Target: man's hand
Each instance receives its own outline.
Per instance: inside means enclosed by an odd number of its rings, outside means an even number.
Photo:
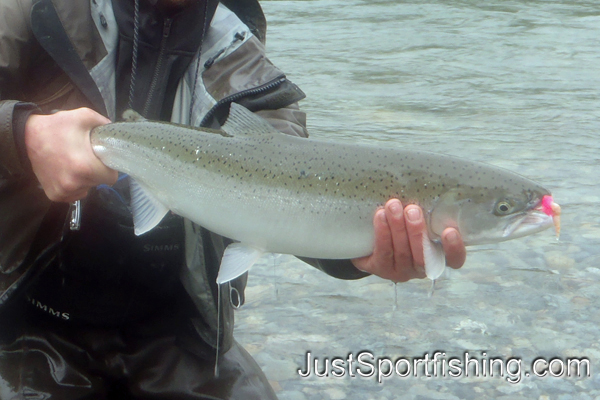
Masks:
[[[397,282],[404,282],[414,278],[426,278],[424,267],[422,236],[426,226],[421,207],[414,205],[409,205],[404,208],[399,200],[391,199],[386,204],[384,208],[377,211],[374,218],[375,238],[374,252],[369,256],[352,260],[353,264],[360,270]],[[466,257],[466,250],[458,231],[453,228],[448,228],[443,231],[441,239],[446,256],[446,264],[455,269],[459,268],[464,264]]]
[[[108,168],[95,156],[90,143],[89,133],[94,127],[106,124],[111,121],[87,107],[74,110],[64,111],[49,115],[31,115],[26,122],[25,131],[25,142],[28,156],[31,162],[33,170],[50,201],[71,202],[85,197],[89,189],[100,184],[114,184],[118,177],[117,171]]]

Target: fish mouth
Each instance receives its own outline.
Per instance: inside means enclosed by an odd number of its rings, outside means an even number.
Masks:
[[[554,226],[552,217],[544,212],[541,208],[536,208],[514,216],[512,221],[505,229],[503,235],[504,239],[510,239],[517,238],[536,233]]]

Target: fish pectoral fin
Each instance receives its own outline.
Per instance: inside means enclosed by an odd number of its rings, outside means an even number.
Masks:
[[[243,135],[250,136],[262,136],[270,134],[282,134],[266,121],[266,120],[255,114],[246,108],[236,103],[231,103],[229,115],[225,123],[221,129],[231,136],[239,136]]]
[[[426,232],[423,235],[423,245],[425,268],[426,274],[429,279],[434,280],[440,277],[444,272],[446,264],[445,255],[442,244],[431,241]]]
[[[220,284],[228,282],[238,277],[250,269],[264,253],[264,251],[260,249],[240,243],[231,243],[225,250],[221,263],[217,279],[217,284]]]
[[[139,236],[149,231],[159,224],[169,210],[166,206],[165,206],[148,191],[141,186],[138,182],[131,178],[130,183],[131,202],[133,217],[135,234]]]

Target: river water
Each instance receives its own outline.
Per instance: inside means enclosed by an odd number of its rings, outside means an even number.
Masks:
[[[352,0],[262,1],[269,24],[267,46],[270,59],[308,94],[301,105],[307,112],[311,136],[353,141],[378,141],[384,146],[430,150],[486,162],[516,171],[548,187],[563,210],[561,239],[557,242],[550,231],[508,242],[470,248],[464,268],[449,272],[437,283],[434,296],[428,297],[430,283],[425,280],[397,284],[397,309],[393,284],[375,277],[352,281],[335,280],[289,256],[266,258],[251,271],[245,306],[237,312],[236,336],[260,364],[281,399],[600,399],[600,210],[600,138],[600,4],[592,1],[432,0],[428,1]],[[457,377],[440,371],[453,358],[465,363],[465,353],[478,360],[481,375],[484,361],[498,359],[513,369],[477,377],[474,370]],[[379,360],[388,359],[399,366],[399,371],[379,383],[376,375],[368,377],[348,372],[348,356],[361,354],[377,368]],[[324,369],[324,358],[345,360],[346,371],[343,377],[300,377],[309,350]],[[415,358],[431,357],[439,351],[436,375],[433,365],[401,378]],[[567,375],[568,359],[588,360],[590,374],[582,367],[580,377]],[[536,371],[547,376],[535,377],[531,365],[539,359]],[[369,367],[361,367],[362,374],[369,375]],[[552,359],[552,375],[546,370]]]

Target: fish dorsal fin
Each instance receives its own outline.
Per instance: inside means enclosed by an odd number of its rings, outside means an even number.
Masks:
[[[137,112],[132,109],[128,109],[123,112],[123,113],[122,117],[125,122],[139,122],[146,121],[146,119]]]
[[[428,278],[434,281],[442,275],[445,270],[446,263],[445,260],[445,255],[442,244],[431,241],[426,232],[424,232],[422,242],[423,240],[423,245],[425,269],[426,274]]]
[[[263,250],[240,243],[231,243],[225,250],[221,263],[217,279],[217,284],[220,284],[228,282],[238,277],[250,269],[264,253]]]
[[[242,135],[251,136],[262,136],[271,134],[281,134],[277,130],[264,119],[255,114],[246,108],[236,103],[231,103],[229,117],[221,129],[231,136],[238,136]]]
[[[138,182],[131,178],[130,184],[131,202],[133,217],[135,233],[138,236],[149,231],[159,224],[160,222],[167,213],[170,210],[165,206],[147,190],[141,186]]]

